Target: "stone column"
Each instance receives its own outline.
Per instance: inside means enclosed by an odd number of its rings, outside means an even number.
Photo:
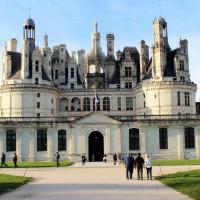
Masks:
[[[22,142],[23,132],[19,129],[17,129],[16,132],[16,152],[18,159],[18,161],[22,161],[23,160],[22,157]]]
[[[140,129],[139,128],[139,132],[140,138],[139,136],[140,140],[140,150],[142,154],[146,154],[147,153],[146,150],[146,132],[145,134],[146,129],[144,128]]]
[[[0,130],[0,152],[5,152],[6,150],[6,144],[5,135],[5,131],[2,127]]]
[[[52,161],[53,159],[54,152],[53,151],[53,133],[52,129],[48,129],[47,132],[47,151],[48,161]]]
[[[114,131],[114,151],[118,153],[121,153],[121,132],[119,127],[117,128],[115,128]]]
[[[200,157],[200,138],[199,129],[195,129],[195,144],[196,154],[196,158],[199,159]]]
[[[178,150],[177,148],[178,155],[178,159],[184,159],[184,133],[183,135],[184,132],[182,128],[180,128],[178,133],[177,136],[177,146]]]
[[[37,133],[35,129],[32,129],[30,132],[29,148],[29,161],[35,161],[35,155],[37,140],[37,135],[36,137]]]
[[[108,154],[111,154],[111,144],[110,146],[111,142],[110,144],[111,135],[110,132],[110,128],[105,128],[105,132],[104,145],[104,152]]]

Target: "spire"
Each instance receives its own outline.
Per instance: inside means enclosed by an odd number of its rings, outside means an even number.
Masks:
[[[96,21],[95,19],[93,27],[93,30],[96,34],[98,31],[98,23]]]

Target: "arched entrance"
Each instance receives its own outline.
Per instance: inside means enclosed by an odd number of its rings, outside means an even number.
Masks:
[[[103,160],[104,150],[104,139],[102,133],[98,132],[99,131],[95,131],[93,132],[89,135],[88,142],[89,152],[88,156],[89,154],[89,161],[101,161]]]

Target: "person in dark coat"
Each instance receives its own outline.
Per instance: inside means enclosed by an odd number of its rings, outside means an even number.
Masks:
[[[17,166],[18,168],[17,163],[17,159],[18,161],[17,155],[18,154],[14,153],[13,161],[15,169]]]
[[[129,154],[125,160],[126,174],[126,178],[129,179],[129,178],[132,179],[134,164],[134,156],[133,158],[132,154]],[[130,174],[130,178],[129,176]]]
[[[117,156],[116,152],[113,156],[114,165],[116,165],[117,160]]]
[[[7,167],[8,167],[6,163],[5,164],[6,158],[6,156],[4,152],[2,153],[1,162],[1,167],[3,167],[3,165]]]
[[[57,151],[56,156],[56,161],[57,167],[60,167],[60,155]]]
[[[144,160],[141,156],[141,153],[138,153],[138,155],[135,161],[135,163],[137,170],[137,177],[138,175],[137,179],[139,180],[143,180],[143,172]]]
[[[85,155],[83,153],[81,157],[82,161],[82,165],[85,165],[85,163],[87,159]]]

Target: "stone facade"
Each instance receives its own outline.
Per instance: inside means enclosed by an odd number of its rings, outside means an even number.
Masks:
[[[103,154],[107,154],[110,160],[114,153],[126,154],[127,152],[149,154],[153,157],[161,159],[176,158],[200,158],[200,127],[199,118],[196,114],[195,94],[197,87],[190,79],[188,59],[188,43],[186,39],[179,42],[179,48],[172,50],[168,44],[167,23],[161,16],[153,21],[153,44],[151,48],[151,55],[149,55],[149,47],[145,41],[140,41],[138,49],[134,47],[126,47],[114,55],[114,34],[110,33],[106,35],[107,45],[107,55],[102,51],[100,43],[100,34],[98,30],[98,25],[95,21],[92,36],[92,46],[90,51],[87,55],[83,49],[70,55],[67,50],[66,45],[62,44],[52,48],[48,47],[48,36],[44,35],[44,43],[42,48],[35,46],[35,22],[31,19],[26,20],[23,26],[23,38],[21,52],[17,52],[17,39],[12,39],[8,41],[3,52],[3,83],[0,88],[0,114],[1,118],[0,125],[0,152],[5,152],[10,160],[15,150],[21,160],[53,160],[55,152],[59,151],[62,159],[80,160],[81,153],[85,153],[90,161],[102,160]]]

